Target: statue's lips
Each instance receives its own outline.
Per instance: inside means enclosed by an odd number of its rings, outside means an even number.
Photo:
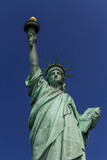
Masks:
[[[59,81],[59,78],[57,77],[55,77],[54,80]]]

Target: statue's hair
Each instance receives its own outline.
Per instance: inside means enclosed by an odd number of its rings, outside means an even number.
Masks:
[[[66,92],[65,86],[66,87],[65,83],[63,81],[62,88],[61,90],[64,92]]]

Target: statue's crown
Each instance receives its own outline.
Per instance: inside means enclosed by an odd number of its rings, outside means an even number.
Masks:
[[[65,80],[65,77],[74,77],[74,75],[70,75],[66,74],[66,71],[70,70],[74,67],[72,67],[65,69],[63,67],[65,63],[66,63],[68,59],[65,60],[62,64],[58,64],[57,61],[57,56],[55,56],[55,63],[54,64],[50,64],[44,57],[44,59],[48,65],[48,68],[46,69],[42,69],[42,71],[45,71],[45,74],[43,74],[46,78],[47,80],[48,78],[49,73],[55,69],[59,70],[59,72],[60,70]]]

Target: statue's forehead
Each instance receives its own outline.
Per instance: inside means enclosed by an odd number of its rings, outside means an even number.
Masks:
[[[48,75],[49,77],[54,73],[60,73],[62,76],[63,74],[60,69],[54,69],[50,71]]]
[[[51,73],[54,72],[58,72],[62,73],[61,70],[57,69],[53,69],[51,72]]]

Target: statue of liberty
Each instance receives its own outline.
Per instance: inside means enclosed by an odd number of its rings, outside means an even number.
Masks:
[[[85,153],[85,146],[88,141],[89,131],[93,129],[96,125],[98,121],[100,116],[99,111],[100,113],[100,107],[94,108],[90,108],[85,111],[83,115],[80,115],[77,111],[75,104],[71,96],[65,92],[65,82],[64,84],[65,77],[70,76],[66,74],[66,71],[70,69],[64,69],[65,60],[60,66],[57,62],[57,58],[55,58],[55,63],[51,64],[45,59],[46,63],[48,64],[48,68],[44,69],[45,73],[46,81],[43,77],[42,71],[39,67],[39,63],[36,48],[36,34],[39,30],[39,25],[34,17],[31,17],[29,21],[25,23],[24,29],[27,34],[29,45],[29,57],[31,72],[25,82],[29,89],[28,94],[31,99],[30,107],[31,105],[31,111],[28,122],[29,127],[30,131],[30,139],[32,155],[32,160],[86,160]]]

